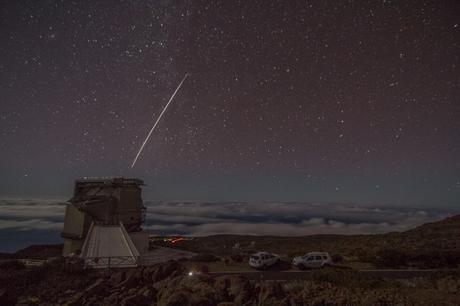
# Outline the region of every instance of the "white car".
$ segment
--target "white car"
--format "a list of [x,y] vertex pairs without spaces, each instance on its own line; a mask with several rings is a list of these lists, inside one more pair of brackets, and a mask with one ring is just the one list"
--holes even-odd
[[250,266],[257,269],[264,269],[268,267],[272,266],[278,262],[279,261],[279,257],[278,255],[266,252],[259,252],[250,256],[249,263]]
[[292,265],[300,269],[313,268],[321,268],[328,265],[332,264],[332,260],[330,255],[326,252],[312,252],[308,253],[303,256],[294,257],[292,263]]

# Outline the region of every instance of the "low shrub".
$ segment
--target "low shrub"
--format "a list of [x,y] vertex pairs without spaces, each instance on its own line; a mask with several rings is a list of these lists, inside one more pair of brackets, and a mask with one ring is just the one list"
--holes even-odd
[[363,262],[367,262],[372,263],[376,261],[376,258],[375,253],[367,249],[361,248],[357,248],[353,250],[350,255],[355,256],[359,261]]
[[316,282],[328,283],[332,284],[336,286],[354,288],[369,288],[389,287],[394,285],[389,283],[378,277],[371,276],[362,274],[357,271],[339,269],[329,268],[318,270],[313,270],[311,274],[312,280]]
[[407,266],[410,260],[410,257],[404,251],[397,249],[383,249],[377,252],[375,261],[374,261],[377,266],[382,267],[397,268]]
[[231,255],[230,258],[234,263],[242,263],[244,260],[244,256],[240,254],[233,254],[235,255]]
[[349,270],[338,269],[332,268],[323,268],[325,269],[313,270],[311,274],[312,280],[318,282],[325,282],[340,286],[344,286],[350,284],[351,281],[359,278],[358,272]]
[[202,253],[204,254],[198,254],[189,259],[191,260],[189,261],[196,262],[215,262],[220,260],[220,258],[212,254],[208,254]]
[[334,254],[330,256],[332,257],[331,258],[333,262],[334,263],[339,263],[343,261],[343,256],[342,256],[339,254]]
[[434,251],[426,251],[426,252],[414,254],[410,259],[413,265],[422,268],[457,268],[460,264],[460,253],[451,251],[444,252]]
[[457,268],[460,264],[460,253],[452,251],[422,250],[415,250],[408,252],[398,249],[383,249],[377,252],[375,260],[371,261],[378,267],[394,268],[398,268],[412,266],[420,268]]
[[25,265],[21,262],[17,260],[10,260],[0,263],[0,269],[1,271],[12,270],[17,270],[24,269],[25,267]]

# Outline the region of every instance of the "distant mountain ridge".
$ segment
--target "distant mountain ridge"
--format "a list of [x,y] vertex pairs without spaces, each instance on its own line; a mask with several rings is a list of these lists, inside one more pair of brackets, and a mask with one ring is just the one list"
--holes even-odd
[[421,225],[413,229],[398,234],[407,246],[411,246],[417,248],[427,247],[441,251],[460,251],[460,215],[455,215],[442,220]]

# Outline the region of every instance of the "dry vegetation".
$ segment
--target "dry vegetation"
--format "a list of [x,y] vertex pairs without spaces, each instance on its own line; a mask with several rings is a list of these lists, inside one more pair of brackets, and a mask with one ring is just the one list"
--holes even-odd
[[299,237],[253,236],[222,235],[203,237],[178,242],[174,245],[168,244],[166,245],[204,254],[209,254],[221,256],[228,256],[238,254],[246,257],[253,252],[263,250],[279,254],[287,260],[310,251],[325,251],[330,253],[336,261],[350,264],[357,263],[368,263],[375,267],[399,268],[404,267],[431,268],[454,268],[460,265],[460,215],[437,222],[423,225],[412,230],[400,233],[391,233],[380,235],[355,235],[351,236],[337,235],[318,235]]

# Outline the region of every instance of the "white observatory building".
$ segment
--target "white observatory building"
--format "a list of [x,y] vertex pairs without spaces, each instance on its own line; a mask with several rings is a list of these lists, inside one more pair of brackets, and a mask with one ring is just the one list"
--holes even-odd
[[113,178],[85,178],[76,180],[74,194],[66,208],[64,227],[61,235],[64,239],[63,256],[78,255],[84,260],[86,266],[99,267],[132,267],[138,265],[140,256],[148,250],[149,237],[147,232],[142,231],[141,226],[145,218],[146,209],[143,204],[141,193],[142,180],[131,178],[115,177]]

